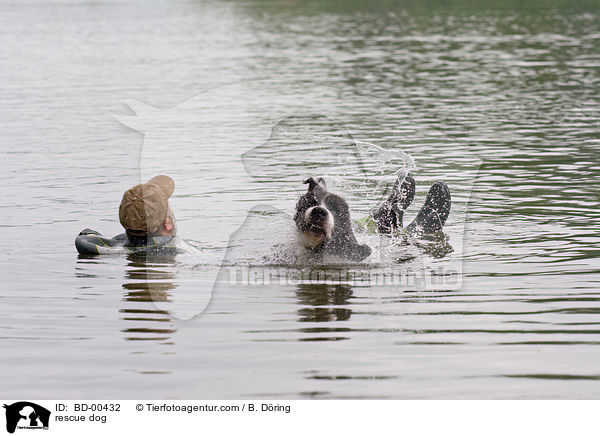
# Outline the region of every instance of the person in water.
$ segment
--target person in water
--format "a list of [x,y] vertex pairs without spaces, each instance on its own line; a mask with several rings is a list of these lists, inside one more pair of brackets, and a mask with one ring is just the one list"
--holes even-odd
[[127,245],[136,246],[145,245],[149,239],[155,236],[174,237],[176,233],[176,221],[173,213],[169,205],[169,199],[174,192],[175,184],[172,178],[165,175],[158,175],[145,183],[137,185],[124,192],[119,209],[119,220],[125,231],[129,244]]
[[104,237],[97,231],[85,229],[75,238],[75,246],[80,254],[111,254],[121,252],[124,248],[128,251],[145,251],[155,249],[167,250],[171,249],[176,250],[175,237],[177,229],[175,217],[169,205],[169,199],[174,192],[175,186],[174,180],[165,175],[158,175],[147,182],[134,186],[124,192],[119,209],[119,220],[126,232],[109,239]]

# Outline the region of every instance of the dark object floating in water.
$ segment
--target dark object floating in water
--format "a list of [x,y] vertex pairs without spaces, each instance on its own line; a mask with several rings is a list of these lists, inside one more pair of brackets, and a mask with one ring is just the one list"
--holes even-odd
[[176,254],[178,250],[173,236],[155,236],[149,237],[146,244],[140,245],[131,245],[125,233],[116,236],[112,238],[103,237],[99,232],[88,229],[83,229],[75,239],[75,247],[80,254],[96,255],[107,254],[138,253],[154,253],[158,252],[166,254]]

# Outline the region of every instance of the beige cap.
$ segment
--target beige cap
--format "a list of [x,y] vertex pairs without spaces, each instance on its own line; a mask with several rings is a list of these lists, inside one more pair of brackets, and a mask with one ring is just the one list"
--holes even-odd
[[168,211],[168,199],[174,193],[175,183],[171,178],[165,175],[158,175],[146,183],[137,185],[125,191],[119,209],[119,218],[122,225],[126,230],[132,233],[145,234],[153,234],[157,232],[165,221]]

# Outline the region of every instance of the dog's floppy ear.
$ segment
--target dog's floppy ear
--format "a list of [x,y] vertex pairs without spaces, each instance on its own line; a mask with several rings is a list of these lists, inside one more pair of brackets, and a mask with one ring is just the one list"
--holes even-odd
[[314,187],[316,186],[316,182],[311,177],[303,182],[310,185],[307,192],[299,198],[296,207],[296,212],[294,218],[297,226],[301,231],[305,229],[306,225],[303,218],[304,212],[311,207],[319,205],[314,193]]
[[302,182],[305,184],[308,184],[308,191],[311,192],[313,191],[315,187],[320,183],[313,178],[314,177],[310,177]]
[[312,177],[307,178],[309,179],[304,180],[303,184],[309,184],[309,190],[313,190],[314,188],[318,186],[324,189],[326,189],[326,184],[325,180],[321,177],[320,177],[316,180]]
[[302,183],[309,185],[307,194],[313,195],[316,199],[319,203],[327,194],[326,186],[324,181],[321,177],[316,180],[311,176]]

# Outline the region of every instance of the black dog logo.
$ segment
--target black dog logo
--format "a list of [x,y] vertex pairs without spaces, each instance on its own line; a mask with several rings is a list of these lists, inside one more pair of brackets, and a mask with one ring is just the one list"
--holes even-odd
[[28,428],[42,428],[47,429],[49,425],[49,421],[51,412],[43,407],[31,402],[22,401],[7,405],[2,406],[6,409],[6,426],[8,433],[14,433],[17,426]]

